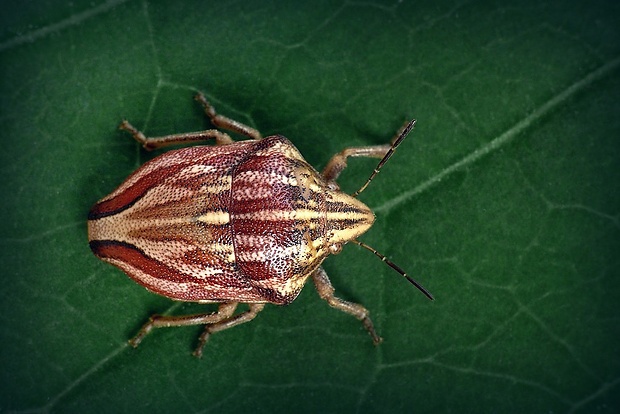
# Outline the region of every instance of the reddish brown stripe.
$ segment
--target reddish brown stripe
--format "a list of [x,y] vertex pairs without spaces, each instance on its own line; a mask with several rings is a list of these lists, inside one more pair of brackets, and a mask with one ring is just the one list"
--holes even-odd
[[[89,243],[94,254],[103,259],[117,260],[126,263],[130,263],[131,266],[155,278],[176,283],[190,283],[201,284],[198,280],[145,255],[144,252],[135,246],[127,243],[107,240],[96,240]],[[209,285],[220,285],[223,287],[236,287],[240,288],[247,287],[248,283],[244,280],[239,278],[229,278],[224,273],[221,277],[215,276],[209,279]],[[189,263],[194,263],[205,264],[212,260],[213,256],[206,252],[202,251],[195,251],[187,253],[185,260]],[[137,281],[144,285],[149,289],[157,291],[156,287],[144,284],[139,277],[131,277]],[[219,269],[225,269],[225,266],[218,266]]]
[[296,231],[295,222],[294,220],[286,220],[262,221],[247,219],[236,219],[233,223],[233,234],[237,235],[241,235],[245,234],[259,236],[264,235],[276,238],[282,241],[282,245],[291,245],[291,235]]
[[275,196],[267,199],[247,200],[238,200],[231,204],[230,209],[230,213],[232,218],[243,213],[243,215],[259,212],[264,210],[268,211],[272,210],[281,211],[295,211],[294,200],[287,199],[286,194],[279,193],[282,197],[277,197]]
[[[134,204],[150,189],[161,184],[165,177],[169,176],[178,172],[187,166],[187,164],[182,164],[169,167],[161,167],[146,175],[136,182],[127,188],[121,193],[115,197],[95,204],[88,214],[88,219],[92,220],[116,214],[130,207]],[[138,169],[134,174],[130,175],[125,181],[129,181],[134,175],[140,172]],[[121,188],[126,184],[124,183],[118,188]]]
[[243,263],[243,269],[245,273],[252,275],[252,280],[262,280],[275,278],[281,281],[286,281],[295,276],[295,263],[291,260],[283,260],[273,261],[269,260],[267,261],[261,261],[247,262]]
[[291,171],[292,167],[296,166],[292,164],[292,160],[281,154],[272,153],[268,155],[259,155],[253,154],[249,157],[238,167],[237,172],[238,173],[245,171],[251,171],[272,172],[287,176]]
[[[209,146],[186,148],[166,153],[146,163],[139,169],[129,176],[118,188],[124,190],[114,198],[99,202],[90,210],[88,218],[91,220],[116,214],[130,207],[150,189],[173,178],[175,186],[193,189],[197,189],[208,181],[212,177],[220,177],[230,174],[231,169],[242,163],[248,152],[252,150],[252,143],[247,144],[237,143],[238,150],[233,152],[231,146],[213,147]],[[192,175],[184,178],[177,173],[189,166],[202,164],[211,166],[221,170],[216,172],[204,173],[204,179],[199,175]],[[126,185],[133,177],[139,174],[146,168],[150,168],[154,164],[158,166],[131,185]],[[166,167],[167,160],[174,160],[174,165]]]
[[[156,260],[152,259],[144,254],[144,252],[135,246],[127,243],[117,241],[105,240],[93,240],[89,244],[93,253],[102,259],[108,259],[117,260],[125,263],[129,263],[134,267],[154,277],[174,282],[188,282],[188,278],[184,275],[174,269],[167,266]],[[139,281],[138,277],[133,279]]]

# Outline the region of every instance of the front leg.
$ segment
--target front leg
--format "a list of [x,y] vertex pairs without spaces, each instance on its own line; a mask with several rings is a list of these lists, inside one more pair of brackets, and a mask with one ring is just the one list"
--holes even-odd
[[381,160],[370,176],[362,187],[352,195],[355,197],[364,190],[377,174],[382,167],[393,154],[396,149],[413,128],[417,120],[412,120],[403,125],[392,140],[391,144],[371,146],[353,147],[346,148],[342,151],[334,155],[323,170],[322,174],[325,179],[337,187],[336,180],[347,165],[347,157],[362,157],[381,158]]
[[234,316],[231,315],[227,318],[223,319],[218,322],[206,325],[204,330],[199,339],[199,343],[193,354],[195,357],[202,358],[202,351],[211,334],[228,329],[233,327],[253,320],[260,311],[262,311],[265,305],[264,303],[250,303],[247,311]]
[[391,148],[391,145],[385,145],[367,146],[346,148],[332,157],[322,172],[323,177],[328,181],[335,181],[347,166],[347,157],[360,157],[383,158]]
[[376,333],[374,326],[369,316],[369,312],[366,308],[359,304],[346,301],[335,296],[334,294],[335,290],[323,268],[319,267],[312,275],[312,277],[320,297],[328,303],[332,307],[341,311],[349,314],[361,321],[363,326],[367,330],[371,337],[374,345],[378,345],[382,342],[382,338]]

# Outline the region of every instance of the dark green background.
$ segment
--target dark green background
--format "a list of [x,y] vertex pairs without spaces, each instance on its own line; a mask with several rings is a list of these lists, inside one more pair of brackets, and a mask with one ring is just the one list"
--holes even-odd
[[[57,1],[48,0],[3,7],[0,19],[0,195],[0,319],[0,412],[320,412],[325,413],[446,412],[618,412],[620,408],[620,171],[620,9],[617,2],[369,1],[277,2]],[[115,128],[123,116],[150,135],[209,128],[191,95],[203,89],[221,112],[259,128],[265,134],[282,133],[291,139],[311,163],[321,169],[332,154],[347,146],[385,143],[406,118],[416,117],[419,125],[361,199],[377,212],[377,224],[361,239],[383,252],[429,288],[437,298],[433,304],[372,255],[352,245],[324,264],[340,296],[367,305],[385,342],[376,349],[357,321],[326,306],[310,284],[289,307],[268,306],[253,323],[213,336],[201,361],[190,356],[200,327],[156,331],[135,351],[125,343],[151,312],[190,313],[205,309],[194,304],[176,304],[147,292],[116,269],[94,258],[86,242],[86,212],[151,155]],[[353,160],[340,181],[346,191],[356,190],[376,164],[373,160]]]

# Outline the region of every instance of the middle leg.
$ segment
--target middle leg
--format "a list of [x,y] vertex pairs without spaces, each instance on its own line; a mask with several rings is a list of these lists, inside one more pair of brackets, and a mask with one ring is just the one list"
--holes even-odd
[[193,354],[195,356],[199,358],[202,357],[202,351],[211,334],[248,322],[254,319],[259,312],[264,308],[265,304],[263,303],[248,303],[249,309],[244,312],[234,316],[230,315],[227,318],[211,324],[206,325],[203,332],[199,338],[199,343]]
[[205,114],[208,116],[212,124],[220,128],[239,133],[240,134],[259,141],[262,137],[259,131],[242,123],[221,115],[216,112],[214,107],[210,104],[202,93],[198,93],[195,97],[195,100],[203,106]]
[[140,131],[132,125],[127,120],[123,120],[118,129],[128,131],[138,143],[142,144],[143,148],[149,151],[168,146],[202,141],[215,140],[216,145],[226,145],[235,141],[227,134],[214,129],[194,132],[175,134],[157,137],[147,137]]
[[[215,140],[216,145],[226,145],[235,142],[228,134],[214,129],[194,132],[175,134],[157,137],[147,137],[140,131],[132,125],[125,119],[119,126],[119,128],[128,132],[147,150],[151,150],[161,148],[166,146],[211,140]],[[214,108],[206,99],[202,93],[198,93],[195,98],[203,107],[205,113],[214,125],[220,128],[236,132],[240,134],[256,140],[262,139],[261,135],[259,131],[233,119],[217,114]]]

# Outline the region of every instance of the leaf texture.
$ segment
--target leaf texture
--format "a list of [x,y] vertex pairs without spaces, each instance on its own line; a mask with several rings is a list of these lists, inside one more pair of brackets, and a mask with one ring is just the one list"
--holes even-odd
[[[0,412],[188,412],[192,413],[285,412],[391,413],[400,412],[618,412],[620,408],[620,259],[620,116],[620,10],[615,2],[411,2],[405,1],[319,2],[84,1],[50,1],[3,7],[0,28],[0,128],[3,143],[0,153],[0,258],[3,270],[0,292]],[[406,119],[417,118],[417,127],[360,198],[377,212],[377,222],[361,239],[392,259],[435,294],[433,304],[372,255],[352,244],[324,264],[340,297],[365,304],[385,342],[375,349],[357,320],[327,307],[309,283],[297,300],[286,307],[268,306],[252,323],[212,336],[201,361],[190,356],[201,328],[158,329],[135,350],[126,343],[151,313],[181,314],[201,312],[210,307],[173,302],[145,291],[116,269],[94,258],[87,245],[86,212],[152,155],[115,128],[123,117],[151,136],[210,128],[191,95],[202,89],[220,112],[259,129],[264,134],[285,134],[319,170],[343,147],[386,143]],[[340,181],[345,191],[354,192],[374,168],[376,161],[352,158]]]

